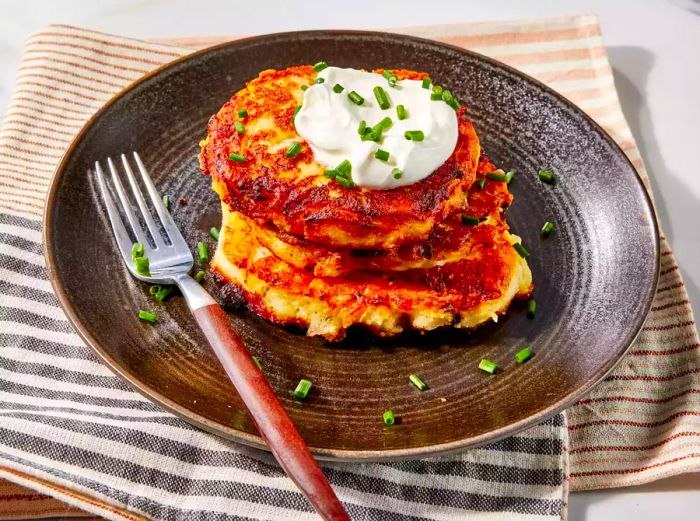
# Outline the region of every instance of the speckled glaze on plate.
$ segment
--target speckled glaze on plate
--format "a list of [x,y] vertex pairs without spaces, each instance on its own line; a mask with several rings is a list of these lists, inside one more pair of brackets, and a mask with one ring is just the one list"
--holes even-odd
[[[502,438],[547,418],[577,400],[616,364],[638,333],[652,300],[658,272],[658,235],[654,213],[640,179],[620,148],[586,115],[545,86],[497,62],[452,46],[394,34],[342,31],[321,31],[274,34],[242,40],[201,51],[164,67],[132,85],[105,106],[82,130],[58,169],[50,189],[45,218],[45,252],[51,280],[66,313],[84,340],[117,372],[143,394],[196,425],[231,439],[257,446],[263,444],[180,296],[162,304],[152,302],[147,286],[130,277],[119,258],[92,176],[86,174],[96,160],[131,150],[138,150],[160,190],[173,198],[175,217],[191,245],[208,237],[208,228],[219,223],[218,198],[209,190],[209,180],[198,173],[196,155],[209,118],[237,90],[262,70],[325,60],[334,65],[359,68],[396,67],[428,71],[436,83],[447,86],[467,104],[484,147],[497,165],[518,170],[511,187],[516,196],[507,220],[532,253],[529,259],[536,285],[537,317],[528,321],[522,305],[515,305],[503,319],[472,333],[452,331],[380,341],[357,335],[336,346],[274,326],[242,310],[230,315],[312,450],[320,457],[351,460],[409,458],[450,452]],[[302,376],[315,382],[307,401],[298,403],[289,395]],[[138,308],[154,310],[161,319],[156,327],[137,320]],[[555,186],[540,183],[535,172],[544,166],[558,173]],[[514,353],[529,345],[536,354],[527,364],[515,365]],[[497,362],[500,370],[492,376],[476,368],[483,357]],[[407,376],[415,371],[430,385],[423,393],[412,387]],[[556,222],[556,231],[544,241],[538,232],[545,220]],[[399,420],[392,428],[382,425],[382,412],[391,408]],[[204,284],[214,292],[216,286],[209,275]]]

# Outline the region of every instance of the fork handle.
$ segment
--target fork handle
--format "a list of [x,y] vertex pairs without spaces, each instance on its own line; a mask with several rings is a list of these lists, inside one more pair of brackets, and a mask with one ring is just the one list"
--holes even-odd
[[197,322],[245,405],[262,437],[285,472],[296,484],[323,519],[335,521],[351,520],[335,494],[322,471],[267,380],[252,358],[243,341],[230,322],[224,311],[204,289],[190,277],[178,278],[177,282]]

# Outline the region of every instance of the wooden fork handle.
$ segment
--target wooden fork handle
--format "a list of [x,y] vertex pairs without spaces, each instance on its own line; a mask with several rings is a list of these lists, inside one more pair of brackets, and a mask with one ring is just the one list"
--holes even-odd
[[262,372],[257,366],[242,340],[219,305],[215,303],[192,310],[195,318],[247,408],[263,438],[281,466],[323,518],[327,520],[346,520],[350,519],[327,480],[321,469],[283,407],[277,396]]

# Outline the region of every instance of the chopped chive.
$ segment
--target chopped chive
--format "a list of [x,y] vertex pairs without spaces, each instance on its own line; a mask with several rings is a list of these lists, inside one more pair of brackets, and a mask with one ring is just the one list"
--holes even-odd
[[487,178],[494,181],[502,182],[506,182],[508,177],[504,174],[499,173],[495,172],[489,172],[484,176]]
[[320,61],[313,66],[313,70],[316,72],[319,72],[328,67],[328,64],[324,61]]
[[395,422],[395,418],[394,413],[390,410],[388,410],[383,413],[383,421],[385,425],[390,426],[394,424]]
[[234,127],[237,133],[240,134],[244,134],[245,132],[245,128],[243,124],[241,122],[237,121],[234,123]]
[[316,77],[313,81],[314,84],[320,84],[325,82],[325,79],[321,77],[317,78]]
[[506,173],[506,183],[510,184],[515,175],[515,171],[513,170],[511,170]]
[[423,131],[417,130],[409,130],[404,133],[404,135],[407,140],[418,141],[416,142],[425,140],[424,139],[424,135]]
[[345,159],[347,160],[344,160],[337,166],[335,170],[340,174],[345,177],[351,172],[352,166],[349,160]]
[[302,106],[303,105],[297,105],[294,110],[292,120],[292,121],[295,125],[295,120],[298,113],[301,110]]
[[376,159],[383,161],[388,161],[388,160],[390,156],[389,152],[381,149],[377,149],[374,155]]
[[382,74],[384,78],[386,78],[388,83],[391,87],[395,87],[398,80],[396,76],[392,71],[388,70],[384,70]]
[[541,232],[541,236],[544,237],[548,237],[554,230],[554,224],[548,221],[547,220],[542,227]]
[[339,172],[338,171],[334,169],[329,169],[331,170],[326,170],[324,173],[325,176],[331,179],[335,179],[339,174]]
[[427,89],[429,89],[431,81],[429,77],[425,77],[422,81],[422,88]]
[[232,161],[241,163],[246,161],[245,157],[241,155],[235,153],[231,153],[228,158]]
[[365,132],[361,137],[362,142],[363,141],[373,141],[377,142],[380,140],[380,136],[378,132],[374,132],[376,131],[370,129],[370,130]]
[[259,360],[256,356],[252,356],[253,361],[254,361],[258,368],[258,369],[262,370],[262,366],[260,361]]
[[485,184],[486,183],[485,178],[480,178],[477,184],[479,190],[481,190],[484,188]]
[[532,357],[533,354],[530,348],[531,347],[525,347],[517,353],[516,352],[515,357],[516,363],[522,364],[523,363]]
[[309,86],[307,85],[301,85],[301,89],[302,91],[306,91],[307,90]]
[[365,120],[361,120],[358,127],[358,133],[360,136],[364,135],[365,131],[367,128],[367,124]]
[[168,211],[170,208],[170,198],[168,194],[162,196],[162,201],[164,206]]
[[335,84],[333,87],[333,91],[336,93],[341,93],[344,89],[344,87],[343,86],[339,84]]
[[159,301],[164,301],[177,290],[176,286],[172,285],[167,285],[161,287],[159,291],[155,293],[155,299]]
[[443,101],[448,102],[449,102],[454,99],[454,95],[449,90],[445,89],[442,93],[441,96]]
[[381,133],[386,130],[387,130],[393,126],[393,120],[389,117],[385,117],[372,127],[372,129],[374,132],[378,133],[378,137],[381,137]]
[[286,157],[295,158],[301,150],[302,147],[300,143],[296,142],[295,142],[288,147],[285,152]]
[[409,379],[412,384],[417,388],[422,391],[426,389],[427,389],[427,385],[425,383],[418,375],[414,373],[409,376]]
[[538,175],[540,180],[546,183],[550,184],[554,184],[555,180],[554,174],[552,171],[544,170],[539,170]]
[[363,104],[364,102],[364,98],[354,91],[351,91],[348,95],[348,97],[352,103],[353,103],[359,106]]
[[248,116],[248,111],[245,109],[243,109],[239,111],[238,110],[237,115],[242,118]]
[[402,177],[403,173],[400,168],[393,168],[391,173],[394,178],[395,179],[399,179]]
[[527,317],[532,320],[535,316],[537,307],[536,299],[532,298],[528,300],[527,305]]
[[432,89],[432,91],[433,93],[442,95],[443,91],[443,89],[442,87],[438,85],[434,85]]
[[195,281],[199,283],[200,282],[204,279],[205,275],[205,272],[201,270],[200,270],[193,277]]
[[312,386],[312,382],[305,379],[301,379],[298,384],[296,388],[292,393],[295,398],[300,399],[304,399],[307,395]]
[[478,367],[482,370],[492,374],[496,372],[497,366],[495,363],[487,359],[482,359],[480,362]]
[[354,182],[350,179],[340,176],[335,176],[335,181],[339,184],[347,188],[351,188],[355,186]]
[[478,225],[481,221],[482,220],[476,217],[466,215],[462,215],[461,220],[462,220],[462,224],[469,225]]
[[197,245],[198,257],[200,262],[204,263],[209,261],[209,249],[207,244],[203,242],[199,241]]
[[522,258],[526,258],[529,257],[530,253],[521,243],[517,242],[512,245],[513,247]]
[[149,265],[150,265],[148,257],[144,256],[140,257],[133,258],[134,261],[135,269],[138,274],[145,276],[150,276],[150,269]]
[[373,88],[373,92],[380,108],[384,110],[388,109],[390,107],[390,103],[387,94],[381,86],[376,86]]
[[452,100],[445,102],[456,111],[460,109],[462,107],[461,106],[455,97]]
[[209,231],[211,236],[216,240],[220,239],[219,238],[220,232],[218,228],[216,227],[211,227]]
[[149,289],[149,293],[152,295],[154,295],[160,290],[162,286],[160,285],[152,285]]
[[144,251],[145,249],[143,243],[137,242],[133,243],[131,251],[132,258],[136,258],[141,257],[144,255]]
[[430,96],[430,99],[434,101],[442,101],[442,97],[441,93],[437,93],[433,92]]
[[396,107],[397,115],[397,116],[399,120],[403,120],[407,118],[407,112],[404,106],[405,105],[399,105]]
[[150,312],[143,310],[139,310],[138,315],[139,319],[152,323],[150,324],[155,324],[157,321],[157,315],[154,314]]

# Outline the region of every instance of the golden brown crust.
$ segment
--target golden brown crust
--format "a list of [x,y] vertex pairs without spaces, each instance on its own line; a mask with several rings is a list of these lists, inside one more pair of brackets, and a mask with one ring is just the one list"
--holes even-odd
[[[409,242],[385,250],[361,250],[349,248],[331,248],[284,233],[270,225],[254,226],[257,241],[282,260],[317,276],[334,277],[360,270],[387,271],[402,271],[418,268],[424,269],[455,260],[464,255],[464,245],[461,241],[466,240],[461,219],[462,214],[482,219],[503,230],[508,230],[504,215],[504,208],[510,204],[512,197],[505,183],[487,181],[482,190],[474,183],[469,191],[466,209],[435,225],[424,241]],[[483,154],[476,175],[477,180],[484,178],[486,173],[496,170],[495,166]],[[214,179],[213,185],[224,201],[228,199],[226,185]],[[241,216],[245,221],[250,218]]]
[[[310,66],[300,66],[277,71],[266,71],[233,96],[210,121],[200,155],[201,170],[227,185],[228,192],[226,201],[234,211],[239,211],[262,225],[271,225],[285,233],[326,246],[374,249],[385,249],[428,238],[433,226],[463,208],[467,191],[474,181],[480,150],[478,138],[462,107],[459,112],[459,137],[454,153],[440,168],[420,182],[390,190],[367,190],[359,188],[346,188],[330,181],[323,175],[325,168],[314,161],[312,152],[306,144],[295,158],[288,158],[284,152],[290,141],[299,139],[292,122],[295,108],[302,98],[301,85],[310,85],[316,74]],[[244,108],[249,114],[242,120],[246,127],[244,135],[237,133],[233,124],[241,119],[236,113]],[[398,77],[422,78],[425,74],[396,69]],[[232,152],[246,157],[245,163],[232,162],[228,157]]]

